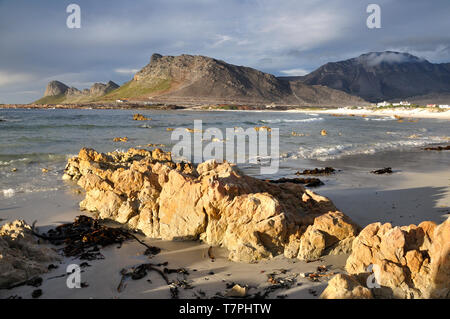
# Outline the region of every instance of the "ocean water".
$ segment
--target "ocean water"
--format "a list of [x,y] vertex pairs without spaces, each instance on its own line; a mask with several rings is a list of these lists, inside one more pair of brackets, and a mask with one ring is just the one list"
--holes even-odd
[[[365,117],[335,116],[311,113],[261,112],[190,111],[122,110],[52,110],[0,109],[0,199],[43,191],[56,191],[64,187],[61,176],[68,158],[77,154],[82,147],[90,147],[102,152],[127,149],[131,147],[145,146],[150,143],[165,144],[164,150],[170,150],[177,141],[171,140],[171,132],[166,128],[193,128],[195,120],[203,120],[203,129],[214,127],[221,129],[224,134],[226,128],[241,127],[245,129],[258,126],[267,126],[280,129],[280,169],[277,175],[264,177],[273,178],[292,174],[294,170],[316,166],[326,166],[333,161],[340,160],[349,163],[364,156],[368,157],[395,152],[405,152],[405,160],[413,160],[414,154],[423,154],[422,147],[429,144],[449,143],[450,130],[448,121],[433,119],[410,120],[406,118],[400,123],[395,117]],[[258,176],[259,171],[255,165],[243,164],[242,169],[250,174]],[[134,121],[131,116],[136,113],[142,113],[152,121]],[[113,142],[113,137],[129,137],[129,142],[121,143]],[[323,129],[327,130],[328,136],[320,135]],[[42,172],[43,168],[49,169],[47,173]]]

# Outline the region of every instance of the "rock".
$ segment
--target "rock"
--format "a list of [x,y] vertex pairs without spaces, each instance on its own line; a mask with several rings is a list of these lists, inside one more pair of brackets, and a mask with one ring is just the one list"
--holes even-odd
[[327,175],[331,174],[335,172],[335,169],[331,167],[326,167],[322,169],[317,168],[311,169],[307,169],[301,172],[297,172],[296,175]]
[[291,179],[285,178],[280,178],[282,179],[272,180],[268,180],[269,182],[277,184],[284,183],[304,184],[306,187],[316,187],[324,185],[324,184],[320,179],[316,178],[295,178]]
[[328,133],[324,128],[321,132],[322,137],[323,136],[327,136],[328,134]]
[[327,288],[323,292],[320,297],[322,299],[373,299],[372,292],[367,288],[363,286],[352,276],[344,274],[338,274],[331,279],[328,284]]
[[112,140],[115,142],[128,142],[128,137],[117,137]]
[[41,169],[42,173],[46,173],[49,172],[49,169],[45,168],[43,168]]
[[57,81],[52,81],[50,82],[49,82],[46,88],[46,90],[44,94],[44,97],[51,96],[56,96],[64,94],[66,94],[66,93],[69,88],[68,86],[61,82]]
[[238,297],[242,298],[246,296],[247,294],[247,288],[245,287],[243,287],[237,284],[235,284],[230,290],[229,289],[225,295],[228,297]]
[[266,131],[271,132],[271,128],[267,126],[262,126],[260,127],[254,127],[255,131],[257,131],[257,132],[261,130],[262,131]]
[[444,146],[430,147],[424,148],[424,150],[429,151],[437,151],[450,150],[450,145],[446,146]]
[[143,121],[152,120],[148,118],[141,114],[134,114],[133,116],[133,120],[138,121]]
[[[276,184],[246,176],[233,164],[208,161],[195,166],[189,163],[173,163],[170,154],[158,149],[151,151],[131,148],[126,152],[99,153],[94,150],[83,148],[77,157],[69,159],[65,171],[64,179],[74,179],[87,192],[79,208],[97,213],[100,218],[117,220],[130,228],[142,231],[148,237],[170,240],[186,240],[199,239],[211,246],[221,246],[229,249],[229,258],[236,261],[253,262],[285,253],[292,258],[312,259],[330,253],[340,253],[347,250],[360,228],[336,208],[331,201],[306,189],[302,185],[291,183]],[[313,251],[313,256],[306,253],[306,249]],[[321,241],[316,236],[323,236]]]
[[37,275],[48,271],[48,264],[60,259],[57,253],[53,250],[37,243],[32,234],[31,227],[22,220],[17,220],[11,223],[8,223],[0,227],[0,288],[7,288],[11,286],[25,281]]
[[372,289],[373,295],[377,298],[448,298],[450,293],[450,218],[438,226],[431,222],[423,222],[417,226],[413,225],[398,227],[394,227],[390,224],[373,223],[364,228],[352,243],[352,252],[346,263],[346,271],[352,275],[367,274],[369,265],[373,265],[380,287]]
[[388,168],[385,168],[377,170],[371,171],[371,173],[379,175],[386,174],[392,174],[393,172],[391,167],[386,167]]
[[308,227],[300,239],[300,242],[298,258],[302,260],[311,261],[318,259],[321,255],[328,254],[347,253],[351,251],[352,240],[355,238],[359,231],[359,227],[355,224],[346,216],[342,212],[335,211],[324,214],[315,218],[313,224]]
[[86,93],[87,94],[93,97],[97,96],[101,96],[106,94],[120,87],[118,85],[112,81],[109,81],[109,82],[105,84],[101,83],[94,83],[91,87]]

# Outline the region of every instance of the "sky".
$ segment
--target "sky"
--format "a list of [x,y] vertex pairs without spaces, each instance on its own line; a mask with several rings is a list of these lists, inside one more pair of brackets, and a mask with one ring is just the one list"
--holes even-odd
[[[137,0],[130,1],[116,0],[0,0],[0,103],[28,103],[42,97],[47,83],[52,80],[58,80],[80,89],[87,88],[96,82],[114,81],[120,85],[132,78],[134,73],[148,63],[153,52],[168,55],[190,54],[210,56],[233,64],[249,66],[276,75],[303,75],[328,62],[349,59],[368,52],[392,51],[407,52],[435,63],[450,62],[450,0],[374,0],[370,1],[352,0]],[[81,7],[81,29],[69,29],[65,23],[69,15],[66,11],[67,6],[74,3]],[[365,23],[370,14],[365,11],[370,3],[378,4],[381,9],[381,29],[369,29]]]

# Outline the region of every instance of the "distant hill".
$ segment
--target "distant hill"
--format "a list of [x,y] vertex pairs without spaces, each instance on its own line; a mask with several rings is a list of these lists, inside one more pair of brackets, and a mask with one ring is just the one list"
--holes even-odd
[[107,84],[100,83],[96,83],[92,85],[90,89],[85,89],[81,91],[73,87],[69,87],[65,84],[59,81],[50,81],[47,86],[44,97],[33,103],[40,104],[50,104],[71,103],[92,101],[94,99],[102,96],[120,87],[118,85],[110,80]]
[[[118,88],[92,100],[101,101],[114,101],[118,99],[128,99],[136,101],[156,101],[179,102],[253,104],[268,104],[272,103],[297,106],[328,106],[361,105],[368,104],[363,100],[340,91],[321,86],[312,86],[302,83],[288,81],[248,67],[232,65],[209,57],[188,55],[172,56],[164,56],[157,54],[153,54],[148,65],[135,74],[132,80]],[[54,80],[50,91],[60,94],[51,96],[59,98],[64,88],[60,84],[56,85]],[[73,95],[70,88],[65,88],[65,101],[71,100]]]
[[387,51],[364,54],[358,57],[343,61],[327,63],[306,76],[298,77],[290,77],[289,80],[296,80],[309,85],[322,85],[358,96],[370,102],[376,102],[384,100],[403,99],[414,96],[427,95],[432,93],[436,96],[441,93],[450,92],[450,63],[440,64],[434,64],[424,59],[405,53]]

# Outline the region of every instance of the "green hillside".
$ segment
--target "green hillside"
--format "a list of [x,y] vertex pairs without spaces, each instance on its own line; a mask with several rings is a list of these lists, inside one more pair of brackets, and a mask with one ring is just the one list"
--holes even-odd
[[171,87],[172,79],[162,79],[155,84],[150,86],[146,83],[138,82],[132,80],[124,84],[117,89],[112,91],[105,95],[94,99],[97,101],[108,101],[120,99],[125,99],[144,96],[155,92],[167,90]]
[[66,97],[64,94],[59,94],[61,95],[51,96],[47,96],[40,99],[34,102],[34,104],[57,104],[62,103],[65,101]]

